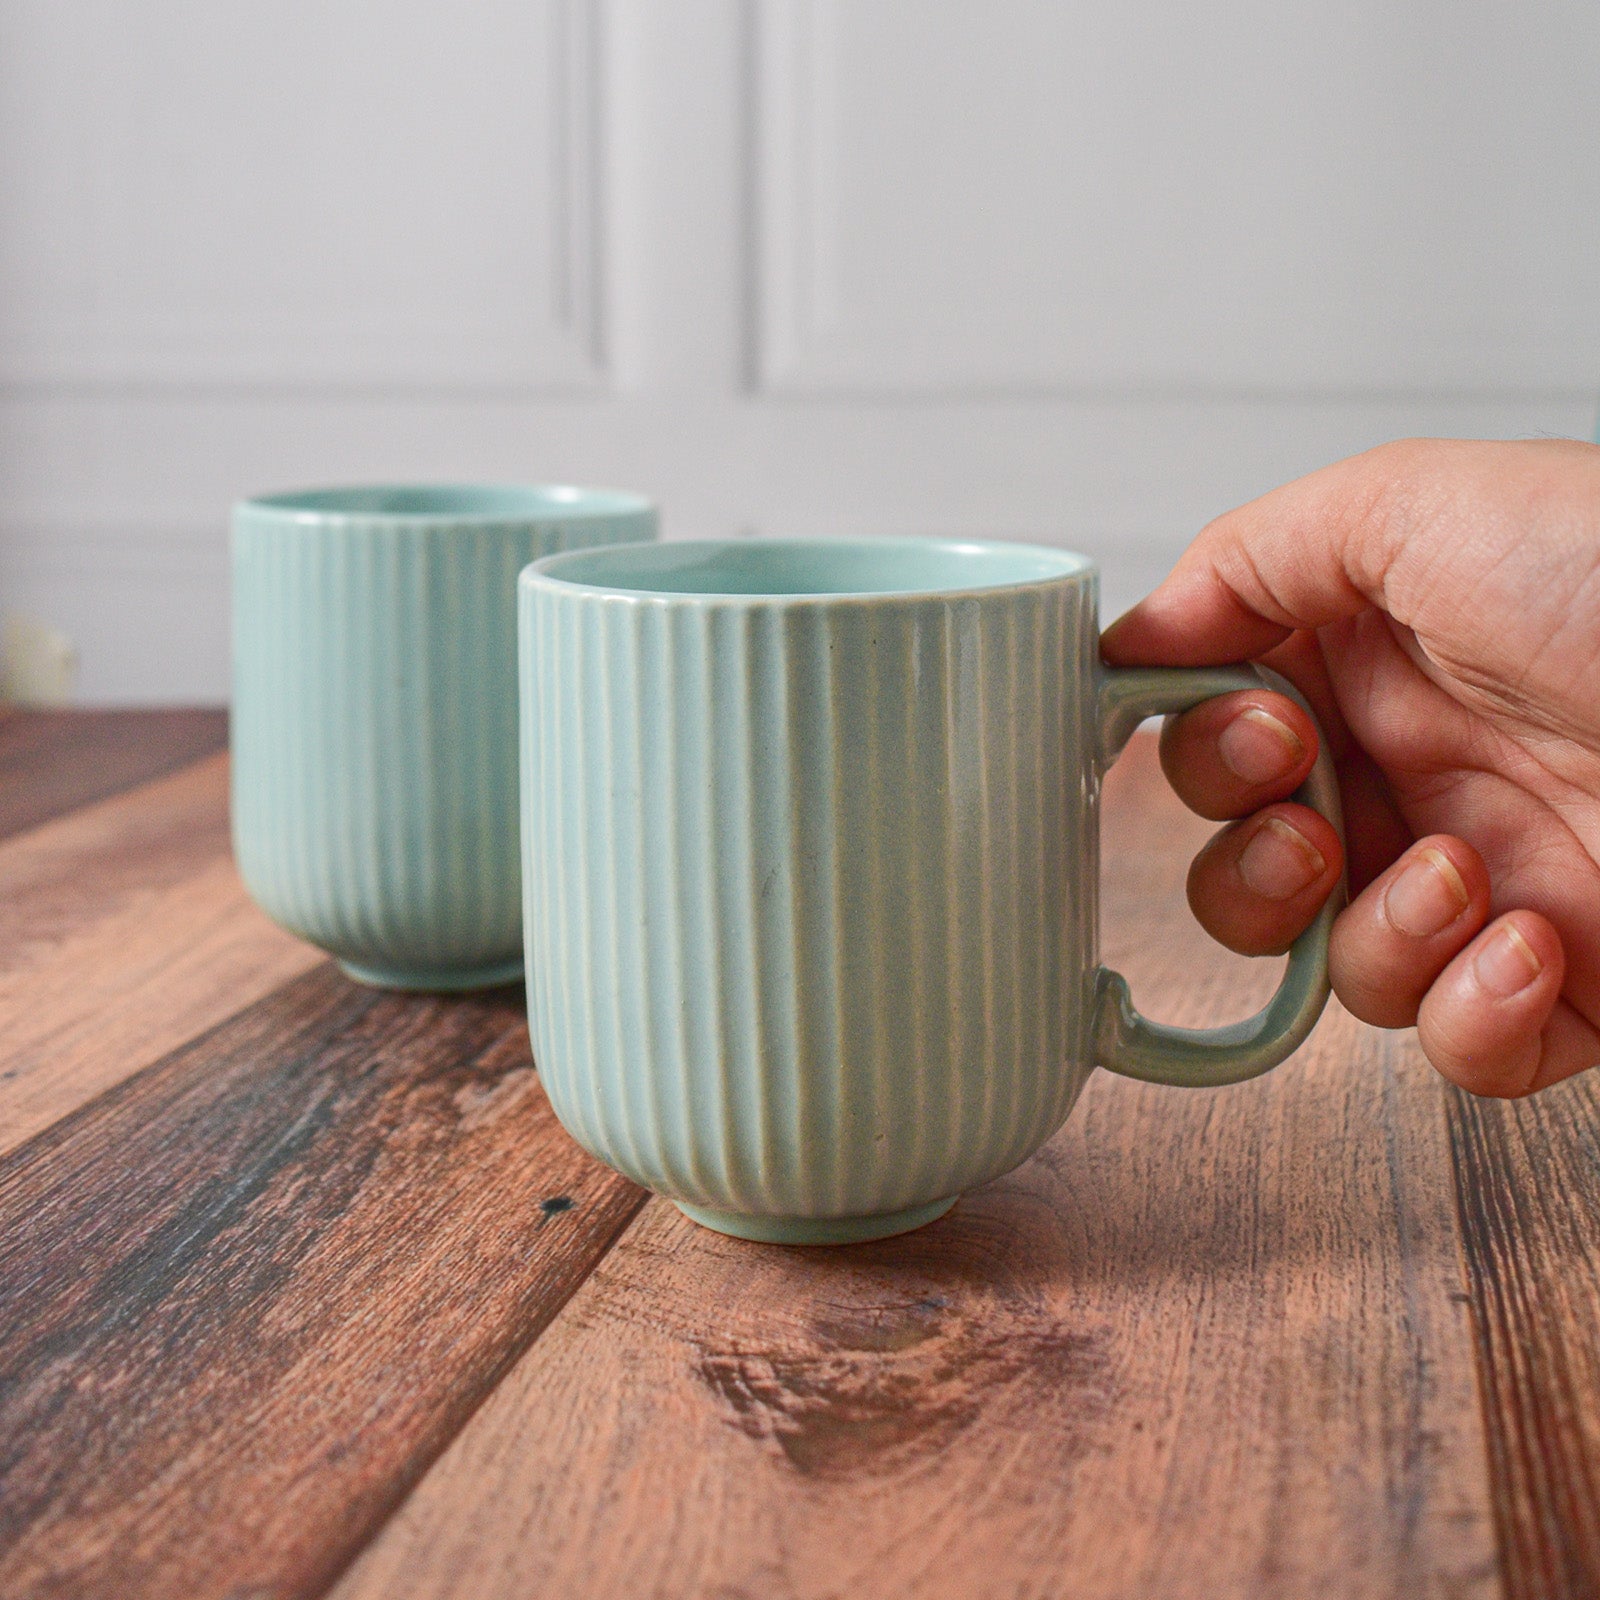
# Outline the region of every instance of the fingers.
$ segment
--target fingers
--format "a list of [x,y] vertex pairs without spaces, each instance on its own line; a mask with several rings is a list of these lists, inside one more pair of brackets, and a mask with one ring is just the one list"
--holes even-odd
[[1482,929],[1489,915],[1490,891],[1488,872],[1477,852],[1463,841],[1443,835],[1418,841],[1351,902],[1335,923],[1329,954],[1329,977],[1342,1003],[1359,1019],[1383,1027],[1407,1027],[1416,1022],[1423,999],[1445,968]]
[[1551,924],[1536,912],[1518,909],[1496,919],[1445,968],[1419,1007],[1418,1035],[1427,1056],[1444,1076],[1475,1094],[1506,1097],[1525,1095],[1600,1062],[1600,1033],[1560,997],[1565,965],[1560,938]]
[[[1503,602],[1479,605],[1485,574],[1501,574],[1501,561],[1540,529],[1548,561],[1562,562],[1572,550],[1587,573],[1587,555],[1560,529],[1587,526],[1600,473],[1600,449],[1573,441],[1484,441],[1400,440],[1329,466],[1223,515],[1203,529],[1162,584],[1107,631],[1101,643],[1105,660],[1118,665],[1205,665],[1258,657],[1296,630],[1321,629],[1374,608],[1424,632],[1455,634],[1466,617],[1477,627]],[[1480,643],[1480,664],[1510,671],[1525,664],[1514,627]],[[1527,605],[1551,607],[1548,583],[1544,596],[1531,593]],[[1566,610],[1556,605],[1546,615],[1562,622]]]
[[1317,752],[1317,734],[1310,718],[1295,702],[1263,688],[1219,696],[1167,721],[1162,730],[1160,751],[1163,769],[1176,792],[1189,808],[1214,821],[1243,817],[1270,802],[1286,798],[1309,774]]
[[1101,645],[1105,659],[1113,664],[1204,665],[1257,657],[1281,643],[1295,629],[1315,629],[1383,603],[1384,582],[1415,500],[1410,486],[1428,470],[1430,444],[1387,445],[1311,474],[1216,519],[1200,533],[1161,585],[1104,633]]
[[[1560,936],[1547,919],[1533,910],[1511,910],[1490,922],[1490,882],[1482,859],[1468,843],[1449,836],[1431,836],[1413,844],[1342,913],[1334,927],[1328,963],[1333,988],[1346,1007],[1362,1021],[1385,1027],[1416,1026],[1425,1055],[1446,1078],[1477,1095],[1522,1096],[1600,1064],[1600,1031],[1561,996],[1566,964]],[[1279,802],[1221,831],[1197,857],[1189,875],[1189,903],[1205,930],[1230,949],[1249,955],[1282,953],[1308,925],[1338,880],[1341,864],[1337,835],[1325,820],[1305,807]]]
[[1412,833],[1402,816],[1379,766],[1358,746],[1354,746],[1336,763],[1348,844],[1347,881],[1352,896],[1359,894],[1398,859],[1412,843]]
[[1257,955],[1282,953],[1309,924],[1339,880],[1344,862],[1338,836],[1330,823],[1309,808],[1291,803],[1274,804],[1217,834],[1193,861],[1188,880],[1188,899],[1197,919],[1211,936],[1238,953]]
[[1566,969],[1560,935],[1546,918],[1530,910],[1512,910],[1490,922],[1490,882],[1482,859],[1464,840],[1435,835],[1417,842],[1348,906],[1335,924],[1329,955],[1330,978],[1341,1001],[1358,1019],[1388,1028],[1416,1024],[1423,1051],[1445,1077],[1475,1094],[1511,1097],[1529,1093],[1600,1063],[1600,1032],[1560,996]]
[[[1161,760],[1171,786],[1191,809],[1213,821],[1240,818],[1267,803],[1288,797],[1309,772],[1317,750],[1317,726],[1293,701],[1263,689],[1220,697],[1167,719],[1162,731]],[[1265,661],[1293,681],[1316,710],[1334,758],[1349,841],[1347,873],[1352,892],[1358,892],[1393,862],[1413,840],[1376,763],[1349,735],[1333,697],[1315,635],[1297,632]]]
[[[1166,720],[1161,739],[1161,763],[1175,791],[1194,812],[1214,820],[1240,819],[1289,796],[1308,775],[1317,752],[1317,730],[1310,717],[1294,702],[1263,688],[1222,696]],[[1251,892],[1240,874],[1240,862],[1254,835],[1250,830],[1230,830],[1213,841],[1196,861],[1190,875],[1190,900],[1201,923],[1221,942],[1240,952],[1258,954],[1286,948],[1311,920],[1324,898],[1320,891],[1284,898]],[[1410,842],[1410,836],[1371,760],[1351,745],[1338,767],[1351,841],[1351,879],[1359,888],[1388,867]],[[1339,857],[1331,828],[1313,822],[1307,843],[1326,863]],[[1412,1022],[1422,989],[1459,945],[1445,951],[1408,1002]],[[1261,841],[1251,859],[1260,861],[1270,841]],[[1278,814],[1285,823],[1299,808]]]

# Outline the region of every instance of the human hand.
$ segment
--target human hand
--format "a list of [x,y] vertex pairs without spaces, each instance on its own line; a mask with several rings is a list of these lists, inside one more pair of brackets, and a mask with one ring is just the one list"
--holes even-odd
[[[1565,441],[1510,443],[1423,440],[1388,445],[1312,474],[1216,520],[1199,535],[1168,578],[1103,636],[1104,659],[1116,665],[1212,665],[1257,658],[1295,681],[1322,718],[1339,774],[1348,830],[1351,902],[1336,921],[1328,960],[1334,992],[1358,1018],[1386,1027],[1417,1025],[1424,1052],[1446,1077],[1480,1095],[1521,1096],[1600,1062],[1600,447]],[[1178,794],[1204,817],[1236,820],[1198,855],[1189,876],[1189,900],[1202,926],[1229,948],[1252,955],[1281,951],[1301,932],[1338,881],[1343,861],[1332,826],[1286,798],[1308,773],[1317,749],[1312,722],[1292,701],[1264,690],[1223,697],[1167,721],[1162,762]]]

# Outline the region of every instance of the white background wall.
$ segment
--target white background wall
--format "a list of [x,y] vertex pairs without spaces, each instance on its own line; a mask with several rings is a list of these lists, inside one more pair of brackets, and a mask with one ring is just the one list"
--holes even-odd
[[1516,7],[1476,0],[743,0],[0,0],[0,606],[37,613],[77,638],[87,700],[221,700],[227,687],[226,506],[249,490],[379,478],[561,479],[641,486],[660,495],[669,535],[877,531],[986,533],[1072,544],[1103,559],[1108,615],[1149,587],[1208,516],[1322,462],[1398,434],[1590,434],[1600,378],[1600,6],[1580,0]]

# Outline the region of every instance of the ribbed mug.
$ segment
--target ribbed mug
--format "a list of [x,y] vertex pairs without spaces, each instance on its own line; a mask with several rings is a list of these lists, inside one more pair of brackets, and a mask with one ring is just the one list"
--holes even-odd
[[242,501],[233,515],[232,823],[237,864],[252,896],[283,927],[332,953],[353,978],[391,988],[461,990],[516,980],[522,972],[516,747],[516,575],[529,561],[560,550],[655,538],[656,511],[633,494],[561,487],[439,486],[332,488]]
[[[1253,668],[1112,671],[1099,663],[1094,564],[1077,554],[1019,545],[899,540],[661,544],[565,554],[536,563],[520,577],[521,739],[526,962],[531,1036],[543,1085],[564,1126],[593,1154],[713,1229],[775,1243],[833,1243],[887,1236],[934,1220],[965,1190],[1019,1165],[1062,1124],[1094,1065],[1157,1081],[1210,1086],[1256,1075],[1288,1056],[1324,1005],[1331,903],[1294,947],[1280,991],[1256,1018],[1196,1033],[1148,1022],[1133,1010],[1122,978],[1097,966],[1099,778],[1141,719],[1272,679]],[[1336,788],[1325,752],[1301,795],[1338,824]]]

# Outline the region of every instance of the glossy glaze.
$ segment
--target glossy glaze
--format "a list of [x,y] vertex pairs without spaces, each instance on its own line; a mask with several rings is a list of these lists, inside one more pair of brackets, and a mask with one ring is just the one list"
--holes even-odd
[[524,572],[520,585],[524,884],[530,1027],[545,1089],[564,1124],[591,1152],[711,1226],[756,1239],[823,1243],[880,1236],[931,1221],[962,1191],[1018,1165],[1061,1125],[1097,1058],[1096,1029],[1135,1065],[1219,1078],[1259,1070],[1287,1053],[1325,995],[1321,950],[1301,950],[1293,995],[1250,1040],[1200,1041],[1134,1021],[1125,1041],[1096,1012],[1109,980],[1096,966],[1098,784],[1108,745],[1139,702],[1191,702],[1241,682],[1241,673],[1112,680],[1098,666],[1093,564],[1065,552],[904,540],[801,544],[668,545],[555,557]]
[[233,835],[240,870],[255,900],[280,924],[332,953],[360,981],[395,987],[460,990],[516,980],[521,970],[516,751],[515,592],[517,571],[538,556],[569,548],[655,536],[655,511],[639,497],[578,489],[399,487],[306,492],[246,501],[234,513]]

